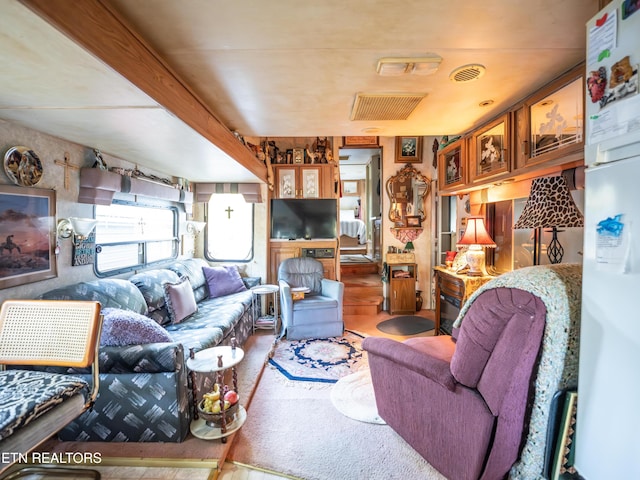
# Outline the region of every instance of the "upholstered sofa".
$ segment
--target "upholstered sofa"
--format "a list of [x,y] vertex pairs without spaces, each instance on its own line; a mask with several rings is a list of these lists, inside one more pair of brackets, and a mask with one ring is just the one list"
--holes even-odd
[[[103,279],[75,284],[46,292],[40,298],[65,300],[84,299],[97,300],[105,313],[102,340],[99,355],[100,387],[94,408],[66,427],[59,435],[62,440],[83,441],[181,442],[187,434],[192,416],[192,391],[186,363],[190,350],[196,351],[222,344],[230,344],[232,337],[241,346],[252,333],[251,303],[252,297],[249,287],[259,284],[260,279],[253,277],[239,279],[242,285],[235,293],[227,293],[225,278],[206,278],[204,266],[208,273],[219,270],[212,268],[203,259],[187,259],[173,262],[165,267],[137,273],[128,279]],[[197,310],[178,322],[175,317],[176,311],[182,306],[173,304],[167,288],[187,285],[192,291]],[[136,320],[135,328],[130,327],[130,316]],[[217,292],[215,296],[213,290],[215,281]]]

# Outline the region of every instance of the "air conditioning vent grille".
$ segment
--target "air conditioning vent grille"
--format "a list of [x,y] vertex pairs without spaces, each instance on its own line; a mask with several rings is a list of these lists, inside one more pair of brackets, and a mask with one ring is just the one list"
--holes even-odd
[[486,70],[484,66],[477,64],[467,65],[460,67],[456,69],[451,73],[449,78],[453,81],[459,83],[463,83],[475,80],[483,76]]
[[411,114],[422,100],[426,97],[427,93],[411,94],[367,94],[357,93],[351,116],[351,120],[377,121],[386,120],[406,120]]

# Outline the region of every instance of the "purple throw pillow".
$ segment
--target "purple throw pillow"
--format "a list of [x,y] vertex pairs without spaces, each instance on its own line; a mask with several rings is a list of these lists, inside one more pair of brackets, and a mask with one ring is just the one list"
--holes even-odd
[[217,267],[202,267],[204,274],[206,278],[209,290],[209,296],[212,298],[220,297],[229,294],[241,292],[247,290],[245,285],[240,275],[236,266],[221,266]]
[[165,301],[170,319],[173,324],[179,323],[197,311],[197,306],[193,290],[190,281],[184,276],[177,284],[165,283],[163,285],[165,296]]
[[143,315],[128,310],[113,308],[103,308],[101,312],[103,316],[102,330],[100,344],[103,346],[116,346],[139,345],[148,343],[165,342],[171,342],[172,340],[167,331],[152,319]]

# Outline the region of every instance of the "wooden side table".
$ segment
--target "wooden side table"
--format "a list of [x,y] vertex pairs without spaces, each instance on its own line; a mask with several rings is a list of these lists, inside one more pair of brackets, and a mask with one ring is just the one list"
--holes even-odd
[[237,377],[236,366],[244,359],[244,351],[240,348],[235,346],[235,339],[233,339],[234,346],[218,346],[202,350],[190,356],[186,363],[192,379],[194,406],[194,419],[191,423],[190,430],[195,437],[208,440],[221,439],[222,443],[226,443],[226,437],[238,430],[246,420],[246,409],[240,405],[233,421],[227,424],[224,417],[220,428],[207,425],[205,421],[197,416],[199,399],[197,395],[195,373],[216,373],[216,381],[222,393],[224,385],[224,374],[227,369],[232,369],[233,389],[239,394],[237,386]]
[[436,277],[435,280],[435,298],[436,302],[435,317],[435,335],[439,335],[441,331],[449,335],[452,333],[452,327],[462,307],[471,294],[481,286],[495,277],[489,275],[477,277],[472,277],[462,274],[457,274],[445,267],[436,266],[434,269]]
[[416,311],[416,291],[417,265],[414,263],[398,263],[394,264],[388,264],[389,274],[389,314],[414,314]]

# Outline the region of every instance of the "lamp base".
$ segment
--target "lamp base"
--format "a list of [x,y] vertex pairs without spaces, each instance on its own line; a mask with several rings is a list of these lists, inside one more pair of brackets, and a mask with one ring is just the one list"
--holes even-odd
[[466,258],[469,269],[466,276],[486,276],[487,274],[485,268],[485,253],[481,246],[477,245],[471,245],[466,253]]

